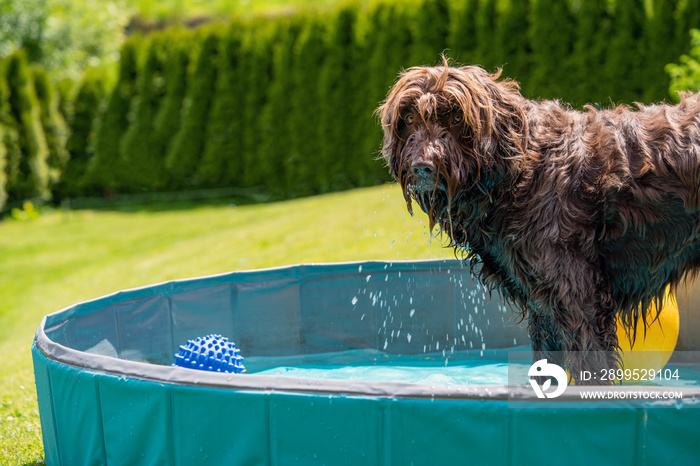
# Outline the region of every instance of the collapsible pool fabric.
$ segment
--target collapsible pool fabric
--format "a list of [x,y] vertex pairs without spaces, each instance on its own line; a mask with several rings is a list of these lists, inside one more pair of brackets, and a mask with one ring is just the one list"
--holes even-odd
[[[700,378],[688,381],[681,400],[581,400],[576,386],[554,401],[532,408],[512,403],[513,391],[508,382],[508,352],[518,351],[530,358],[527,331],[495,293],[491,298],[458,261],[378,262],[301,265],[176,281],[121,292],[72,306],[43,318],[32,348],[46,460],[48,465],[292,465],[426,465],[461,464],[520,465],[547,464],[697,464],[700,451]],[[175,366],[176,356],[191,339],[218,334],[231,341],[229,356],[215,348],[211,354],[225,360],[208,371]],[[183,352],[180,358],[193,365],[204,340]],[[678,347],[686,351],[697,350],[696,341],[682,332]],[[246,373],[216,372],[217,368],[244,366]]]

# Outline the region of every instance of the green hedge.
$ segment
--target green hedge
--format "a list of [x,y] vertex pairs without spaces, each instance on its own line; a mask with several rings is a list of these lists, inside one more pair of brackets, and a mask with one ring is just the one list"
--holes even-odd
[[45,132],[41,117],[41,105],[37,97],[32,72],[28,64],[24,53],[20,50],[7,58],[4,70],[9,94],[6,103],[8,107],[8,121],[10,129],[17,131],[16,146],[9,151],[12,155],[9,161],[7,175],[7,191],[10,198],[24,199],[31,198],[48,199],[50,195],[49,186],[50,181],[48,160],[50,155]]
[[90,70],[84,74],[82,81],[78,83],[75,95],[71,100],[72,105],[67,118],[71,132],[66,144],[69,157],[69,162],[61,177],[57,186],[54,190],[54,198],[59,199],[65,199],[98,194],[99,191],[90,190],[86,183],[86,174],[90,161],[94,155],[97,123],[97,117],[103,110],[110,82],[109,76],[102,72],[95,70]]
[[89,73],[76,86],[68,122],[73,134],[67,140],[54,93],[41,74],[24,71],[22,56],[4,60],[0,77],[0,204],[6,190],[12,201],[34,196],[45,197],[51,188],[56,198],[125,192],[233,187],[261,189],[276,198],[298,197],[386,181],[387,171],[377,159],[382,135],[373,112],[403,67],[438,63],[441,52],[464,64],[479,64],[490,70],[503,66],[504,74],[521,82],[524,94],[533,98],[557,98],[577,106],[590,102],[607,106],[617,102],[658,101],[668,97],[669,78],[663,68],[688,50],[689,29],[700,26],[700,2],[689,0],[386,0],[348,4],[324,13],[301,12],[290,16],[222,22],[195,30],[167,30],[144,37],[131,37],[122,47],[118,80],[110,86],[107,77]]
[[121,49],[121,57],[117,81],[110,95],[104,112],[100,115],[95,132],[94,154],[88,162],[85,178],[81,182],[88,190],[99,190],[105,193],[112,193],[121,189],[128,184],[130,174],[121,151],[121,140],[130,128],[131,107],[136,95],[137,65],[138,57],[141,46],[141,38],[137,37],[126,42]]
[[59,94],[54,88],[46,71],[42,68],[34,67],[32,69],[36,95],[40,110],[41,123],[45,135],[48,152],[47,163],[49,171],[49,189],[54,190],[66,168],[70,159],[70,155],[67,148],[67,142],[69,135],[68,125],[59,109]]

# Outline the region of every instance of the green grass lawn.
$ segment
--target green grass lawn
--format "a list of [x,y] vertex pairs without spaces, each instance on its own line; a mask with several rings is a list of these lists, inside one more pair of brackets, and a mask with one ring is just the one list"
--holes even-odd
[[127,210],[47,212],[33,222],[3,221],[0,225],[0,389],[0,465],[32,464],[44,458],[30,352],[33,335],[43,316],[69,305],[123,289],[175,279],[214,274],[228,271],[304,263],[383,259],[411,259],[453,257],[451,250],[442,248],[439,240],[429,237],[425,215],[409,216],[400,190],[395,184],[278,203],[241,206],[204,204],[143,206]]

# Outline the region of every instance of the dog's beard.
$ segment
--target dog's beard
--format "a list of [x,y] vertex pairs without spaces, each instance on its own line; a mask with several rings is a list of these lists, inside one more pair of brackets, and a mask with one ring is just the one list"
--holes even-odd
[[[448,219],[450,215],[451,199],[442,183],[438,181],[431,183],[425,180],[418,180],[407,185],[405,193],[410,200],[414,200],[427,215],[430,221],[431,232],[436,224],[440,226]],[[410,214],[414,214],[411,202],[408,206]]]
[[449,190],[449,181],[444,174],[439,171],[433,179],[423,179],[411,177],[404,187],[404,195],[406,199],[409,213],[414,216],[413,203],[414,201],[428,217],[430,234],[434,234],[436,226],[450,237],[452,246],[456,246],[455,241],[465,236],[456,233],[463,228],[460,223],[465,221],[459,207],[462,203],[463,193],[451,194]]
[[483,233],[483,224],[486,220],[484,213],[487,205],[491,202],[490,195],[477,180],[459,179],[460,184],[446,173],[444,166],[438,165],[436,176],[431,179],[422,179],[407,175],[402,184],[403,191],[409,213],[414,216],[413,202],[415,202],[428,217],[430,234],[446,234],[450,240],[444,245],[455,249],[455,255],[471,260],[475,257],[470,245],[476,233]]

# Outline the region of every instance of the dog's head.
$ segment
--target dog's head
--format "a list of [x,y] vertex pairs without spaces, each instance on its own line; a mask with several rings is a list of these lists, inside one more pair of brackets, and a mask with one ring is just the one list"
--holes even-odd
[[515,168],[513,161],[524,153],[526,123],[523,107],[525,100],[520,94],[518,84],[508,80],[497,81],[501,72],[490,74],[477,66],[451,67],[444,57],[442,66],[411,68],[403,72],[389,93],[386,100],[378,109],[384,133],[382,153],[393,176],[402,187],[408,208],[412,213],[411,198],[415,199],[430,218],[431,228],[436,222],[442,226],[459,197],[473,192],[488,195],[492,188],[511,179]]

